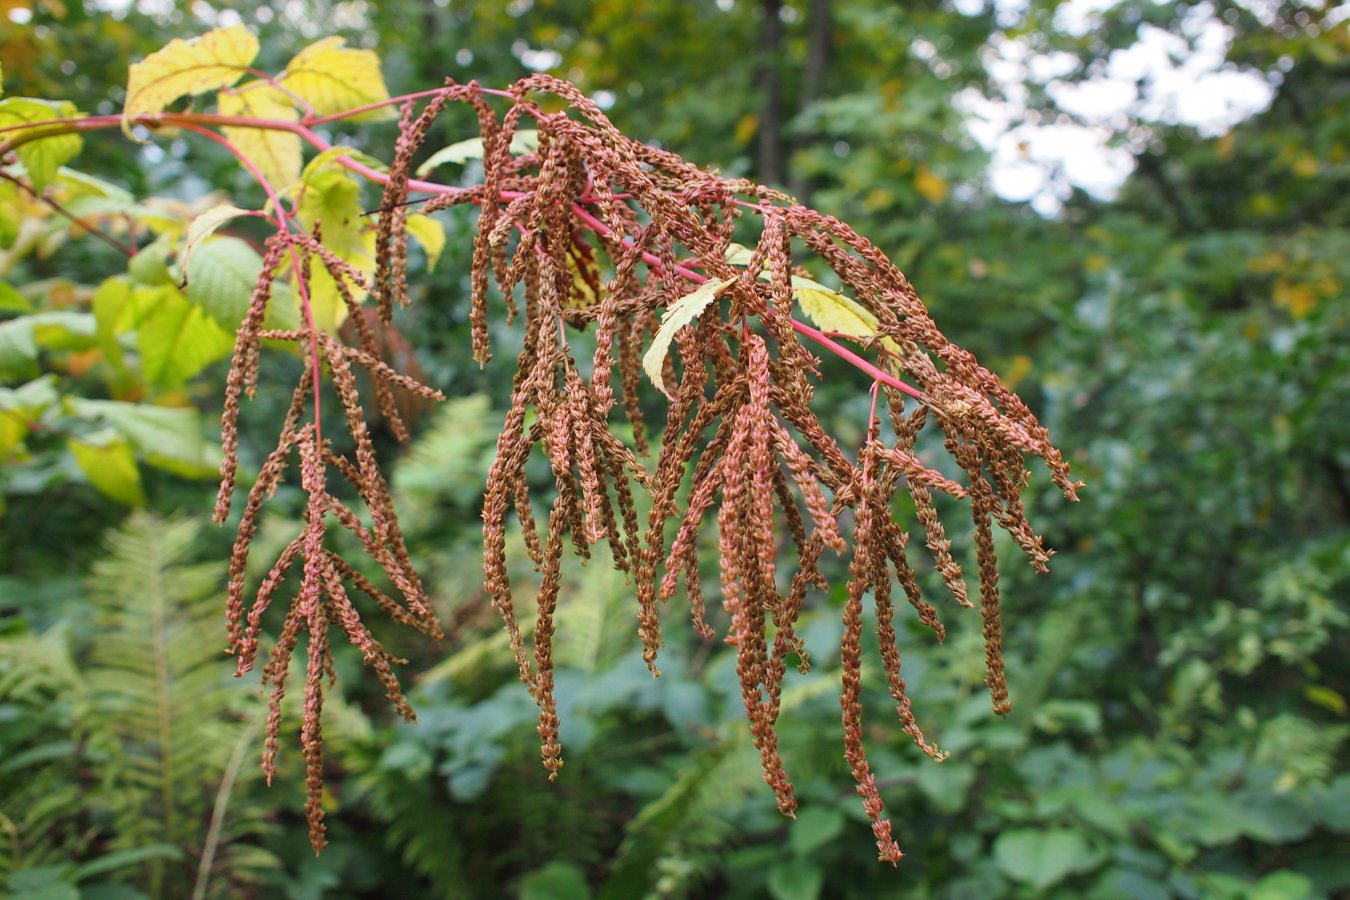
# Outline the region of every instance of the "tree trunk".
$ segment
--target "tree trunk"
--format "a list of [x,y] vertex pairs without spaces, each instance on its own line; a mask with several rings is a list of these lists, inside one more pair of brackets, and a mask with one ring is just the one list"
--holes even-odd
[[780,16],[781,0],[762,0],[763,17],[760,34],[757,82],[761,95],[757,151],[757,179],[766,184],[782,185],[784,181],[782,131],[782,91],[779,67],[780,63],[783,29]]

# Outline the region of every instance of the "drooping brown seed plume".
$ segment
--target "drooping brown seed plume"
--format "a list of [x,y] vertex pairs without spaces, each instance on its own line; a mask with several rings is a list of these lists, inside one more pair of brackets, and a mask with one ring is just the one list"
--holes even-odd
[[[439,626],[409,556],[364,417],[371,404],[403,435],[391,395],[394,387],[430,398],[440,395],[384,360],[354,297],[371,292],[385,321],[406,301],[407,201],[413,158],[438,114],[455,102],[471,107],[483,142],[483,184],[439,187],[427,211],[472,204],[478,210],[470,280],[471,353],[482,363],[491,355],[493,317],[524,318],[516,371],[482,506],[485,592],[501,616],[521,678],[540,709],[541,758],[552,779],[563,767],[551,650],[564,547],[586,557],[601,542],[634,585],[636,631],[653,674],[663,639],[660,606],[685,592],[695,630],[706,640],[727,629],[750,732],[781,812],[793,816],[796,801],[776,732],[788,662],[810,665],[796,622],[815,592],[827,588],[828,552],[843,556],[847,574],[840,695],[844,749],[883,861],[901,857],[863,746],[861,633],[866,597],[875,607],[881,666],[900,726],[924,753],[942,757],[918,726],[901,672],[894,587],[940,640],[945,633],[936,606],[923,596],[913,554],[920,545],[958,606],[973,605],[935,499],[971,506],[988,686],[999,714],[1009,709],[993,524],[1005,529],[1038,570],[1050,555],[1025,518],[1026,457],[1037,456],[1070,499],[1078,485],[1031,410],[987,369],[940,331],[907,279],[880,251],[845,224],[766,188],[724,177],[626,137],[574,85],[536,74],[494,97],[476,84],[448,84],[420,111],[405,107],[375,239],[379,264],[371,280],[324,247],[321,235],[278,234],[239,332],[225,400],[223,476],[216,518],[225,520],[235,485],[239,404],[256,383],[261,340],[289,341],[315,360],[297,385],[276,446],[247,495],[232,561],[228,609],[230,639],[242,673],[257,659],[262,615],[298,563],[300,580],[263,673],[271,693],[264,762],[270,773],[280,744],[282,699],[292,654],[308,633],[303,729],[312,839],[322,845],[320,718],[325,674],[332,670],[329,630],[339,628],[360,651],[401,715],[412,716],[387,655],[353,602],[361,594],[396,621],[439,636]],[[261,327],[276,277],[302,278],[303,268],[280,265],[288,252],[328,272],[348,309],[358,347],[307,329],[283,332]],[[308,501],[303,532],[287,545],[251,601],[245,595],[245,565],[262,507],[295,459]],[[885,397],[891,437],[872,414],[863,447],[845,447],[821,422],[813,391],[827,372]],[[541,580],[532,639],[515,612],[506,549],[513,516]],[[352,534],[394,588],[380,587],[324,545],[333,525]],[[666,419],[655,460],[647,453],[649,400],[642,369],[665,383]],[[723,614],[709,613],[699,572],[709,548],[717,555]],[[913,498],[922,543],[891,518],[892,497],[902,490]],[[332,381],[343,416],[319,415],[319,364]],[[525,470],[536,455],[547,461],[552,487],[532,498]],[[513,155],[512,138],[526,126],[538,131],[538,149]],[[352,453],[340,456],[321,429],[344,428]],[[374,399],[363,398],[354,370],[369,374]],[[854,365],[856,374],[821,361],[832,355]],[[801,265],[839,287],[803,279]],[[654,339],[670,350],[645,360]],[[929,458],[940,445],[951,461]]]

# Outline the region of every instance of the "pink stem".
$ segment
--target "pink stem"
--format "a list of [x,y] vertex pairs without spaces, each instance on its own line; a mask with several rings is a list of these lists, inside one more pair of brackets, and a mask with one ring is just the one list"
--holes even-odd
[[[303,314],[310,336],[310,352],[314,389],[314,415],[315,437],[318,446],[322,447],[320,397],[321,363],[318,348],[318,333],[312,311],[306,282],[297,256],[292,251],[291,260]],[[184,123],[182,127],[204,136],[219,143],[235,156],[246,169],[255,177],[276,209],[275,221],[280,231],[290,233],[286,211],[272,186],[250,158],[224,137],[211,130],[192,123]]]

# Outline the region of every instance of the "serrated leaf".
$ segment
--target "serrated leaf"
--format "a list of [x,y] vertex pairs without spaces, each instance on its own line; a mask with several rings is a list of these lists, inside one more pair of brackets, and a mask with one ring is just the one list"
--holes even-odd
[[[336,36],[323,39],[301,50],[290,62],[280,83],[309,103],[318,115],[329,115],[388,99],[389,95],[380,70],[379,57],[372,51],[344,47],[346,39]],[[381,109],[365,114],[357,119],[388,118],[394,115],[393,111]]]
[[[462,164],[471,160],[482,159],[485,151],[482,137],[476,137],[457,142],[441,149],[425,160],[415,171],[418,176],[425,176],[440,165],[447,164]],[[537,130],[525,129],[513,133],[509,152],[515,155],[523,155],[536,151],[539,146],[539,135]]]
[[68,446],[78,465],[92,486],[114,501],[132,506],[142,506],[146,502],[131,443],[115,433],[110,433],[103,441],[71,438],[68,442]]
[[161,407],[129,402],[90,399],[70,396],[64,400],[70,414],[106,423],[127,439],[147,463],[187,477],[200,478],[218,475],[219,446],[204,439],[201,417],[196,409]]
[[[793,295],[806,317],[824,331],[866,338],[875,336],[877,327],[877,319],[871,312],[851,298],[807,278],[793,276],[791,280]],[[902,347],[892,339],[882,337],[878,343],[889,352],[897,356],[903,355]]]
[[[22,163],[35,190],[42,191],[56,176],[61,167],[82,149],[82,140],[78,134],[56,134],[34,137],[50,130],[41,126],[30,128],[19,128],[4,133],[5,141],[32,139],[14,149]],[[29,123],[38,123],[74,116],[76,112],[74,105],[65,101],[58,103],[22,97],[11,97],[0,101],[0,127],[20,126]]]
[[123,112],[123,130],[130,135],[130,121],[138,115],[158,113],[174,100],[187,95],[197,95],[233,85],[246,71],[259,51],[258,39],[241,23],[188,40],[175,39],[163,48],[130,67],[126,101]]
[[662,318],[661,324],[651,346],[643,358],[643,368],[655,386],[669,398],[674,399],[664,385],[662,373],[665,358],[675,334],[680,328],[690,323],[705,309],[715,301],[719,294],[735,281],[734,277],[716,282],[709,281],[669,306]]
[[[200,307],[211,319],[232,333],[239,325],[247,311],[252,294],[262,270],[263,261],[260,255],[244,241],[231,237],[216,237],[201,245],[195,253],[194,275],[186,290],[188,299]],[[287,330],[297,328],[300,320],[294,293],[287,283],[274,281],[263,327]]]
[[210,364],[229,355],[233,347],[233,336],[210,318],[203,310],[171,284],[153,288],[139,287],[134,289],[130,305],[143,376],[152,384],[162,389],[180,386]]
[[445,245],[446,239],[444,228],[440,222],[432,217],[420,214],[408,216],[406,223],[407,231],[420,243],[427,258],[427,271],[433,271]]
[[[275,192],[281,193],[299,179],[302,160],[302,143],[299,135],[291,132],[269,129],[227,126],[223,129],[225,137],[245,156],[253,162]],[[299,116],[290,97],[267,82],[252,82],[239,89],[219,94],[217,100],[219,113],[224,114],[285,121],[297,121]]]
[[[875,316],[855,300],[814,280],[799,276],[791,276],[792,294],[808,319],[825,331],[865,338],[875,335],[878,323]],[[748,266],[753,256],[753,249],[734,243],[727,247],[724,256],[728,263],[740,267]],[[878,343],[897,356],[903,354],[900,347],[893,339],[884,338]],[[760,272],[759,279],[767,282],[771,277],[768,272]]]
[[179,255],[179,263],[182,269],[182,281],[179,287],[186,287],[190,281],[190,261],[195,250],[212,234],[227,221],[236,217],[258,215],[255,211],[244,210],[229,204],[221,204],[200,215],[190,223],[186,230],[183,247]]

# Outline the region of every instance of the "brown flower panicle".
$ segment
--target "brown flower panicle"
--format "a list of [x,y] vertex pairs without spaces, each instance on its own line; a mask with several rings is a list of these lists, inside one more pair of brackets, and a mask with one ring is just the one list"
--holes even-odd
[[[490,358],[492,316],[524,317],[510,399],[482,502],[485,592],[502,618],[521,678],[540,709],[541,759],[552,780],[563,766],[551,652],[565,546],[585,558],[601,542],[634,585],[636,629],[652,673],[663,641],[660,607],[684,591],[696,632],[709,640],[725,622],[751,735],[781,812],[792,817],[796,804],[776,731],[787,665],[810,666],[796,623],[814,591],[827,589],[825,551],[845,557],[848,575],[843,615],[841,707],[844,749],[883,861],[901,857],[863,746],[861,636],[865,601],[871,597],[883,671],[901,728],[931,757],[945,756],[919,730],[901,672],[894,586],[940,641],[946,633],[935,606],[923,596],[911,535],[892,515],[892,497],[904,490],[913,499],[925,553],[958,607],[973,606],[937,504],[969,503],[974,529],[987,682],[997,713],[1009,710],[993,525],[1003,528],[1040,571],[1051,554],[1029,525],[1019,496],[1029,483],[1028,456],[1039,457],[1070,499],[1077,488],[1062,457],[1025,403],[938,329],[907,279],[879,250],[843,223],[766,188],[721,176],[622,135],[574,85],[538,74],[511,86],[503,113],[477,84],[448,84],[419,112],[405,105],[376,233],[378,267],[370,280],[325,248],[321,235],[280,233],[269,241],[262,275],[240,328],[226,392],[218,521],[226,519],[236,484],[239,399],[254,392],[261,340],[290,342],[322,364],[342,407],[348,454],[334,451],[331,416],[320,417],[314,367],[301,375],[277,443],[247,494],[232,560],[227,621],[241,674],[256,663],[264,612],[298,564],[299,582],[262,675],[271,689],[264,767],[274,769],[288,666],[303,633],[307,634],[303,729],[312,840],[323,844],[321,714],[325,678],[332,678],[331,629],[357,646],[401,715],[412,718],[388,655],[365,624],[353,598],[361,594],[395,621],[438,637],[440,628],[410,559],[371,440],[356,370],[367,373],[375,408],[404,436],[393,389],[430,399],[440,394],[386,362],[356,296],[371,292],[385,326],[408,299],[406,259],[410,167],[435,118],[453,102],[472,108],[483,143],[483,183],[468,187],[444,186],[425,210],[470,204],[479,209],[470,280],[472,352],[481,363]],[[287,253],[330,274],[348,310],[353,347],[327,334],[262,328],[271,289]],[[889,413],[890,439],[873,413],[862,448],[847,448],[828,432],[812,405],[826,350],[855,363]],[[252,598],[245,596],[245,564],[261,510],[295,457],[307,503],[303,531],[284,549]],[[823,265],[846,299],[876,320],[872,335],[826,334],[801,321],[795,305],[802,259]],[[537,615],[528,644],[513,603],[506,548],[513,516],[539,577]],[[643,360],[663,315],[708,280],[722,288],[687,325],[673,332],[664,358]],[[657,366],[670,398],[655,460],[648,455],[643,365]],[[394,590],[386,590],[327,546],[333,526],[352,535]],[[723,614],[710,615],[703,593],[703,555],[715,546]],[[532,496],[525,469],[536,453],[548,461],[552,489]],[[538,130],[538,149],[513,156],[512,137],[525,126]],[[938,466],[928,455],[940,443],[951,461]],[[756,235],[747,258],[732,241]],[[648,494],[642,523],[635,489]],[[919,442],[930,427],[940,439]]]

